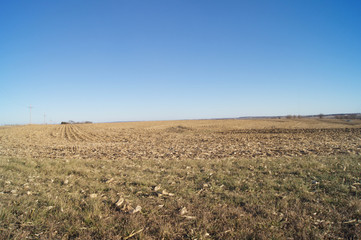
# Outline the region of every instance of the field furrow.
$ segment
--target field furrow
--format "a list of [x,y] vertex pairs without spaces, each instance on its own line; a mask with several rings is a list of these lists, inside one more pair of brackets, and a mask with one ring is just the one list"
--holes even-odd
[[70,134],[72,140],[74,141],[78,141],[82,140],[75,132],[74,130],[74,126],[72,125],[68,125],[69,130],[69,134]]
[[65,136],[65,125],[61,125],[60,132],[60,137],[63,139],[67,138]]
[[92,136],[84,131],[83,132],[83,128],[81,131],[81,127],[74,125],[73,128],[74,133],[83,141],[93,141],[95,137],[96,136]]
[[76,140],[71,131],[71,125],[65,125],[65,139],[71,142]]
[[[10,155],[14,152],[20,155],[28,156],[59,157],[71,157],[75,153],[71,149],[76,141],[78,151],[81,158],[114,159],[126,158],[131,159],[215,159],[245,157],[249,158],[287,156],[350,154],[361,154],[361,124],[357,125],[357,121],[345,125],[317,121],[309,121],[309,127],[305,128],[307,121],[289,122],[277,122],[271,120],[267,122],[258,121],[259,126],[253,122],[241,121],[207,121],[208,125],[196,121],[170,122],[136,123],[129,123],[69,125],[25,126],[14,128],[7,128],[0,131],[4,154]],[[259,128],[263,125],[271,125],[271,128]],[[300,125],[304,128],[293,128]],[[62,147],[57,147],[58,143]]]
[[136,233],[140,239],[360,239],[361,183],[361,121],[306,119],[289,120],[283,119],[258,120],[214,120],[52,125],[37,125],[0,127],[0,239],[126,239]]

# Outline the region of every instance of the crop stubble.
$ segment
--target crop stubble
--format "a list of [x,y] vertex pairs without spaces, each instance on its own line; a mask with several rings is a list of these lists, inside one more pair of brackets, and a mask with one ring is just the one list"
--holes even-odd
[[20,156],[37,158],[42,157],[49,158],[120,159],[210,159],[243,157],[247,158],[285,156],[322,155],[344,154],[348,153],[361,154],[361,123],[356,121],[349,123],[344,121],[326,120],[211,120],[209,121],[187,121],[116,123],[81,125],[37,125],[0,128],[1,145],[0,150],[0,155],[9,156]]
[[361,121],[352,121],[321,119],[268,119],[264,120],[212,120],[56,125],[40,125],[0,127],[0,238],[29,239],[202,239],[332,239],[342,238],[359,239],[361,216],[361,180],[359,174],[361,167]]

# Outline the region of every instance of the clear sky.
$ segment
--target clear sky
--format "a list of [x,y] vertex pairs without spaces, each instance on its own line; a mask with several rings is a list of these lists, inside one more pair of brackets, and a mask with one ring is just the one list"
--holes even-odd
[[33,123],[43,123],[44,112],[48,121],[57,122],[69,120],[103,122],[116,121],[214,118],[243,116],[361,112],[361,1],[305,0],[240,1],[216,0],[95,0],[29,1],[29,0],[0,1],[0,124],[23,124],[29,122],[29,105],[33,105],[32,114]]

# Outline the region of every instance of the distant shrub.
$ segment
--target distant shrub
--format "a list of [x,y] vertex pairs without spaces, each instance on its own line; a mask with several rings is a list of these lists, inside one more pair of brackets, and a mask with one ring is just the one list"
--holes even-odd
[[61,124],[92,124],[92,122],[91,121],[77,122],[71,120],[67,122],[61,122]]

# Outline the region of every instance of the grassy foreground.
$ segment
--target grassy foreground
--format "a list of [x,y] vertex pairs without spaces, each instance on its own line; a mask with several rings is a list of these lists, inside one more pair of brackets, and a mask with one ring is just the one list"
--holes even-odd
[[168,160],[124,160],[120,161],[78,160],[41,159],[0,157],[0,239],[194,239],[361,239],[361,156],[353,155],[338,155],[326,157],[309,156],[303,157],[258,159]]

